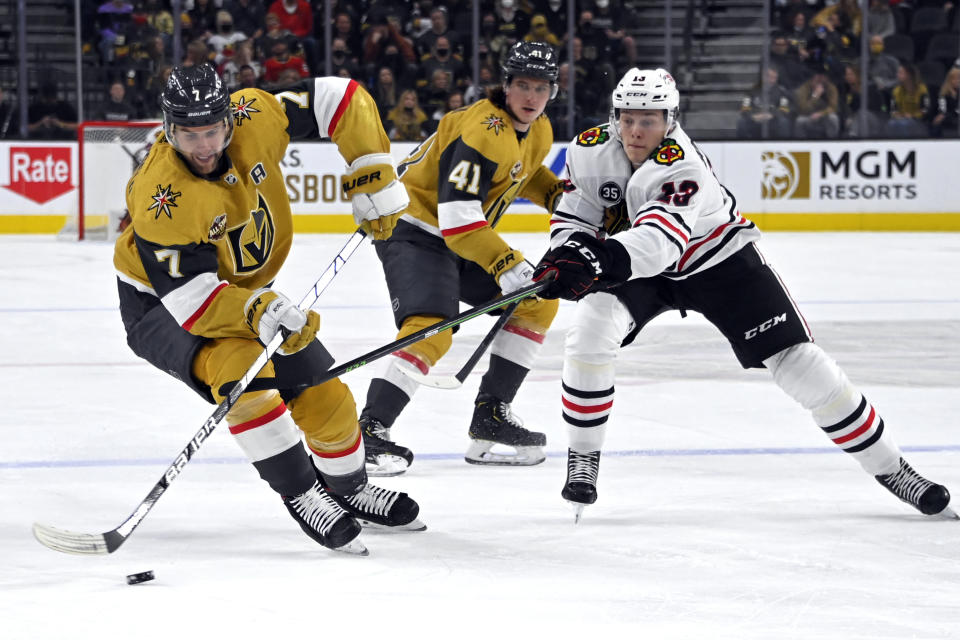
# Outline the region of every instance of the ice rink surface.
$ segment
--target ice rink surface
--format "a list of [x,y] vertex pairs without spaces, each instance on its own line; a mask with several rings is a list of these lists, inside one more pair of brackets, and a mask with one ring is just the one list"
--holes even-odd
[[[120,551],[105,557],[66,556],[39,545],[30,532],[34,521],[83,532],[103,533],[126,518],[213,409],[128,351],[121,326],[109,244],[58,242],[47,237],[3,237],[0,374],[4,410],[0,415],[0,638],[7,640],[111,638],[288,638],[609,637],[706,639],[835,638],[960,638],[960,523],[926,518],[895,499],[828,441],[804,411],[775,387],[764,370],[742,371],[720,334],[699,317],[657,319],[619,359],[616,402],[600,470],[599,497],[578,526],[559,494],[565,475],[566,435],[560,418],[559,387],[563,337],[574,306],[565,302],[539,360],[513,406],[529,427],[547,432],[549,458],[537,468],[493,468],[468,465],[462,459],[478,374],[456,392],[422,388],[394,428],[394,436],[418,455],[407,475],[378,482],[416,497],[429,530],[421,533],[363,533],[370,557],[348,557],[319,547],[300,532],[279,501],[245,461],[224,427],[217,430]],[[960,234],[779,234],[767,234],[759,247],[785,280],[821,343],[881,412],[887,426],[918,471],[960,493],[960,284]],[[322,337],[339,361],[349,360],[395,337],[385,287],[373,248],[363,245],[321,299]],[[300,236],[276,287],[297,299],[329,262],[345,236]],[[484,317],[465,324],[436,372],[455,372],[493,321]],[[344,377],[362,406],[368,381],[379,366],[371,364]],[[515,234],[509,240],[534,260],[543,252],[545,236]],[[127,587],[123,576],[151,569],[157,580]]]

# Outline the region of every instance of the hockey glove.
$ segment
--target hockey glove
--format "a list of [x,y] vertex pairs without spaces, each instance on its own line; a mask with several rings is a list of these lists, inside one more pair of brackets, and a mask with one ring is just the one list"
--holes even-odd
[[312,311],[305,313],[284,295],[268,289],[261,289],[254,292],[245,305],[247,324],[257,335],[261,343],[267,345],[279,331],[289,334],[280,349],[281,355],[288,355],[296,352],[309,345],[315,337],[320,325],[320,315]]
[[501,273],[499,277],[499,285],[504,295],[508,295],[513,292],[532,283],[532,279],[534,268],[522,258],[520,263]]
[[348,173],[343,180],[344,194],[351,198],[354,221],[377,240],[383,240],[390,236],[400,214],[409,205],[409,197],[403,184],[398,180],[391,155],[384,153],[359,156],[347,169]]
[[533,276],[534,282],[539,282],[552,276],[547,287],[538,294],[542,298],[551,299],[560,298],[571,300],[577,300],[593,290],[598,283],[608,287],[617,285],[630,278],[630,256],[620,243],[613,241],[602,241],[591,235],[583,232],[575,232],[563,244],[547,252],[536,267]]

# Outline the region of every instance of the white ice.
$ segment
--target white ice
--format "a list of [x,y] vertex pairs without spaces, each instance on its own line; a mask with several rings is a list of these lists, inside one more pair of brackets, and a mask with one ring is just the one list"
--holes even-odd
[[[178,382],[137,359],[126,346],[117,306],[110,245],[60,242],[44,237],[0,238],[0,390],[0,639],[452,637],[582,637],[628,631],[636,638],[888,638],[960,638],[960,523],[926,518],[892,497],[815,427],[807,414],[777,389],[763,370],[742,371],[720,334],[700,318],[670,314],[654,322],[620,358],[616,402],[599,475],[599,500],[575,526],[571,509],[561,498],[567,438],[559,414],[559,378],[563,337],[573,306],[564,304],[539,360],[513,406],[530,427],[547,432],[549,458],[534,468],[482,468],[463,462],[472,403],[485,361],[460,391],[421,389],[393,431],[418,457],[408,474],[380,482],[414,495],[429,529],[422,533],[363,533],[370,557],[347,557],[319,547],[303,535],[221,426],[122,548],[108,557],[76,557],[48,550],[30,535],[33,521],[82,532],[105,532],[125,519],[213,410]],[[760,247],[785,280],[819,341],[872,401],[916,469],[960,492],[960,339],[960,234],[780,234],[767,234]],[[322,338],[341,362],[393,340],[394,328],[374,249],[363,246],[321,298]],[[345,240],[344,236],[299,236],[277,287],[294,297],[310,285]],[[464,325],[438,372],[455,372],[493,320],[481,318]],[[361,406],[376,363],[345,376]],[[509,235],[512,244],[534,258],[543,251],[544,235]],[[127,587],[124,575],[151,569],[157,580]]]

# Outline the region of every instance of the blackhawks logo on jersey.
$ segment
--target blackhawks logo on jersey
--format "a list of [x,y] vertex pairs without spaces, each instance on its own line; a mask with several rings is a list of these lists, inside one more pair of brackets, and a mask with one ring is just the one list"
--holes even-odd
[[487,130],[493,129],[495,135],[499,135],[499,132],[506,127],[504,119],[492,113],[488,118],[481,123],[487,125]]
[[652,154],[655,162],[662,165],[670,165],[679,160],[683,159],[685,155],[684,151],[680,145],[673,139],[669,138],[665,138],[658,149]]
[[252,119],[251,113],[259,113],[260,110],[252,106],[256,102],[256,98],[251,98],[248,103],[246,96],[240,96],[239,100],[231,104],[235,121],[235,125],[239,127],[245,119]]
[[176,200],[183,194],[180,192],[173,192],[171,183],[164,187],[158,184],[156,193],[152,196],[153,204],[148,206],[148,211],[155,210],[155,219],[158,219],[161,214],[165,214],[170,219],[172,219],[171,207],[177,207]]
[[576,140],[577,146],[593,146],[602,144],[609,139],[608,125],[604,124],[586,130],[579,134]]

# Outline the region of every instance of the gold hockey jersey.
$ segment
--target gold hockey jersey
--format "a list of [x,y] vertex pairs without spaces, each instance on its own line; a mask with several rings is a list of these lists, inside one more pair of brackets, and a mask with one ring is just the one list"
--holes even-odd
[[271,284],[288,254],[292,239],[292,215],[280,164],[290,139],[331,138],[348,163],[364,154],[389,152],[389,143],[371,96],[353,80],[328,77],[310,79],[274,95],[257,89],[244,89],[231,95],[235,131],[219,170],[211,177],[196,176],[161,134],[127,185],[126,198],[132,221],[115,244],[114,264],[120,279],[144,293],[155,295],[184,329],[206,337],[254,337],[244,317],[244,306],[254,290]]
[[542,163],[550,149],[553,139],[550,121],[544,115],[534,121],[525,136],[518,136],[508,112],[486,98],[467,107],[453,111],[441,119],[437,132],[419,145],[397,168],[410,198],[410,204],[401,219],[435,236],[442,237],[449,248],[463,258],[476,262],[495,276],[501,271],[497,266],[511,249],[494,228],[512,201],[519,196],[525,197],[551,211],[564,184]]

